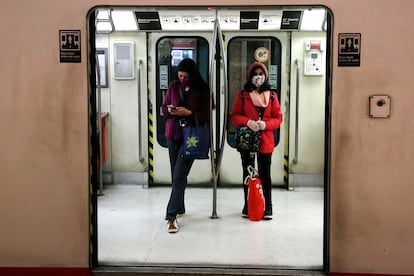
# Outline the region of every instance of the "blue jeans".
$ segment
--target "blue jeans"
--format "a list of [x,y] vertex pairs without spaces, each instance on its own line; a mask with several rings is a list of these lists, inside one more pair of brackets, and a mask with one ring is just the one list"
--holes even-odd
[[182,140],[178,141],[167,139],[167,143],[169,152],[171,174],[172,184],[172,189],[166,212],[166,220],[174,220],[177,214],[185,213],[184,194],[187,183],[187,177],[194,161],[193,159],[184,158],[180,153],[182,152],[183,142]]

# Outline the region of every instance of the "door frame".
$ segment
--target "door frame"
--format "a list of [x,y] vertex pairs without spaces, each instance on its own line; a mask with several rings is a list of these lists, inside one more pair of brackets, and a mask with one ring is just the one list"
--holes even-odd
[[[92,7],[86,16],[87,21],[88,61],[88,81],[89,115],[88,119],[89,125],[89,141],[90,149],[88,155],[89,161],[89,189],[90,207],[89,211],[90,221],[90,241],[89,245],[90,251],[89,260],[90,268],[94,268],[98,266],[97,217],[97,202],[99,177],[98,174],[99,170],[97,162],[99,155],[99,145],[97,131],[97,117],[96,112],[92,112],[96,109],[96,74],[94,69],[96,64],[94,53],[96,49],[95,40],[96,29],[95,24],[96,17],[95,12],[99,7]],[[324,212],[323,255],[323,271],[329,272],[329,249],[330,195],[330,167],[331,145],[331,134],[332,92],[333,46],[333,13],[328,7],[322,6],[327,12],[327,32],[326,63],[326,80],[325,84],[326,88],[325,123],[324,187]],[[260,6],[251,6],[255,9],[260,9]],[[149,9],[153,6],[140,6]],[[269,6],[262,7],[266,9],[272,8]],[[303,7],[311,7],[308,5],[303,5]],[[154,9],[159,9],[163,7],[157,7]],[[279,5],[274,8],[281,8]],[[137,7],[131,6],[132,9]],[[234,8],[239,9],[236,5]]]

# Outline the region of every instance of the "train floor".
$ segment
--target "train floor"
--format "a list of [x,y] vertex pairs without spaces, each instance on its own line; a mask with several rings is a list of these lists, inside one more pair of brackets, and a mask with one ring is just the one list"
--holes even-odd
[[213,211],[213,192],[212,188],[187,187],[185,194],[186,214],[178,218],[179,232],[172,234],[167,232],[167,224],[164,219],[166,207],[171,191],[171,187],[155,187],[147,188],[137,185],[104,185],[103,194],[98,197],[98,264],[105,266],[136,266],[213,267],[227,266],[238,267],[273,268],[313,270],[323,270],[323,212],[324,204],[322,187],[296,187],[294,191],[276,188],[272,189],[273,219],[268,221],[252,221],[241,216],[243,192],[241,188],[218,188],[217,193],[216,209],[217,218],[211,218]]

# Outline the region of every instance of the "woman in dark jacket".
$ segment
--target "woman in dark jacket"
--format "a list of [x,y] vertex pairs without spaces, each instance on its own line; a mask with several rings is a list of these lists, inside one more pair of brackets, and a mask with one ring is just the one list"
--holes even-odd
[[209,86],[202,78],[195,62],[191,59],[183,59],[178,66],[177,78],[170,85],[166,93],[162,106],[162,112],[166,117],[165,134],[169,152],[172,180],[172,189],[166,212],[166,219],[168,222],[168,232],[173,233],[178,232],[177,214],[185,214],[184,193],[187,183],[187,177],[194,161],[194,159],[187,158],[182,155],[183,149],[182,127],[188,125],[194,124],[196,115],[200,124],[209,123],[210,115],[210,108],[209,104],[210,100]]
[[[247,79],[244,89],[239,91],[230,114],[230,118],[232,123],[237,126],[242,125],[246,125],[254,131],[261,131],[260,151],[257,153],[258,171],[261,179],[265,201],[265,211],[263,219],[272,219],[271,179],[270,173],[271,157],[275,147],[273,130],[279,128],[282,121],[282,114],[276,93],[272,92],[267,82],[268,76],[268,71],[265,65],[259,62],[254,62],[248,68],[246,73]],[[243,169],[243,180],[248,174],[247,167],[250,165],[255,167],[255,160],[256,154],[248,151],[240,151]],[[248,187],[244,184],[244,206],[242,210],[242,217],[248,217],[247,206],[247,197]]]

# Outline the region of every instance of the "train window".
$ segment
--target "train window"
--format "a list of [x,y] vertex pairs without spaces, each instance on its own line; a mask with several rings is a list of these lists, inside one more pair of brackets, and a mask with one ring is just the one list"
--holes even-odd
[[[157,44],[157,71],[156,102],[157,110],[161,110],[161,106],[166,92],[168,88],[169,83],[175,79],[177,72],[177,67],[180,61],[185,58],[191,58],[196,62],[203,78],[208,82],[209,54],[209,46],[207,40],[201,37],[162,37]],[[164,135],[165,127],[165,117],[159,112],[157,112],[157,137],[158,143],[164,147],[167,147],[166,139]]]
[[[238,91],[243,88],[246,81],[246,68],[253,62],[259,60],[266,64],[269,70],[269,83],[272,89],[276,90],[280,102],[281,72],[281,43],[276,37],[237,37],[230,40],[228,46],[228,62],[229,66],[228,70],[229,86],[229,109],[230,111]],[[235,145],[235,139],[236,127],[230,123],[228,125],[228,142],[233,148]],[[279,142],[279,128],[275,132],[275,147]]]

